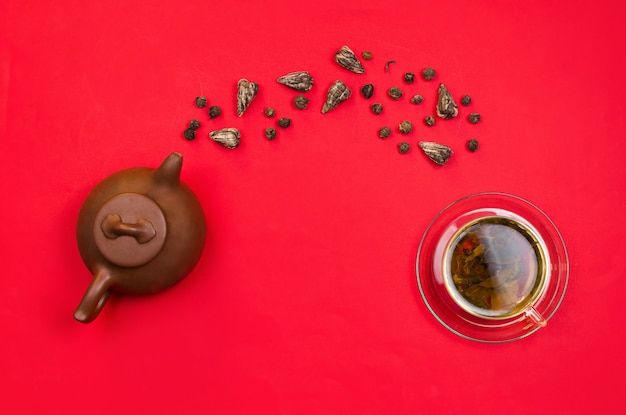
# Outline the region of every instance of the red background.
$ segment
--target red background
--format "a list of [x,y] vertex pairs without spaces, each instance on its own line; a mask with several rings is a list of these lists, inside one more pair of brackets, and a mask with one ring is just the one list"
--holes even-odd
[[[531,413],[614,413],[624,406],[623,280],[623,235],[625,124],[624,11],[619,1],[382,1],[246,2],[228,1],[95,2],[2,1],[0,7],[0,118],[1,161],[0,404],[1,413],[133,413],[300,414]],[[562,306],[546,328],[520,341],[493,346],[461,339],[439,324],[424,305],[416,285],[415,258],[421,236],[432,219],[449,202],[478,191],[504,191],[524,197],[541,207],[561,229],[571,260],[570,283]],[[155,167],[173,150],[184,154],[182,179],[195,191],[204,208],[210,230],[204,255],[190,276],[170,290],[150,297],[113,297],[95,322],[84,326],[71,317],[91,279],[75,244],[75,223],[80,206],[91,188],[110,173],[133,166]],[[432,112],[437,83],[445,82],[457,99],[467,92],[475,101],[457,117],[428,128],[419,120]],[[316,78],[309,108],[301,112],[291,105],[296,92],[274,82],[278,75],[306,69]],[[364,76],[348,72],[333,63],[334,52],[345,43],[358,53],[372,51]],[[235,115],[235,84],[242,77],[260,83],[259,95],[241,119]],[[320,113],[327,87],[340,78],[354,90],[352,98],[324,116]],[[445,167],[434,166],[416,147],[420,139],[449,144],[455,152]],[[235,126],[243,132],[240,148],[230,151],[206,139],[209,130]],[[262,131],[276,122],[261,115],[267,105],[293,121],[273,142],[265,139]],[[438,70],[435,81],[403,85],[401,74],[430,66]],[[373,116],[358,90],[369,81],[378,88],[373,99],[386,107],[380,116]],[[214,121],[194,106],[194,96],[202,94],[225,111]],[[180,134],[192,117],[203,123],[196,141],[185,141]],[[394,103],[384,93],[393,84],[403,88],[407,99]],[[404,118],[415,122],[414,132],[402,138],[395,127]],[[477,137],[482,147],[473,155],[463,147],[466,139]],[[410,152],[400,156],[395,147],[404,138],[413,146]],[[375,132],[384,124],[395,129],[385,142]],[[470,110],[482,113],[482,121],[474,126],[465,119]],[[406,102],[416,92],[427,98],[420,107]],[[396,60],[385,73],[385,61]]]

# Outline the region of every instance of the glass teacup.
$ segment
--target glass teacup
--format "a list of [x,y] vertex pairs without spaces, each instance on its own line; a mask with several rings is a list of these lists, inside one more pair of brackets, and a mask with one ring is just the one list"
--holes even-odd
[[418,252],[417,269],[419,288],[428,308],[439,321],[455,333],[471,339],[488,342],[508,341],[524,337],[544,326],[559,306],[566,288],[568,276],[568,261],[564,243],[552,221],[537,207],[519,197],[502,193],[481,193],[461,199],[445,208],[433,221],[425,233]]

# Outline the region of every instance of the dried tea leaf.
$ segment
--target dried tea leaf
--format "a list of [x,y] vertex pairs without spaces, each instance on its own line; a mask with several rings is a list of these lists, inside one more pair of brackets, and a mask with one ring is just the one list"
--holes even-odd
[[396,100],[400,100],[403,95],[403,93],[401,89],[397,87],[393,86],[395,87],[391,87],[388,91],[388,95],[391,99]]
[[423,69],[422,74],[423,78],[428,81],[434,79],[435,75],[436,77],[436,71],[432,68],[428,67]]
[[221,116],[222,111],[220,107],[214,105],[210,107],[208,112],[210,120],[211,119],[218,117],[220,114]]
[[325,102],[321,111],[323,114],[326,113],[351,96],[351,90],[340,80],[336,80],[331,86],[328,91],[326,102]]
[[294,106],[298,109],[303,110],[307,107],[310,100],[303,95],[301,94],[294,98]]
[[471,113],[468,115],[468,119],[470,123],[475,124],[479,122],[481,118],[481,115],[478,113]]
[[195,139],[195,134],[196,136],[195,130],[191,128],[188,128],[184,130],[183,135],[185,139],[190,140],[190,141]]
[[203,96],[197,96],[195,102],[196,106],[199,108],[204,108],[207,104],[207,98]]
[[408,152],[410,149],[410,144],[406,142],[402,142],[397,145],[398,150],[400,154],[404,154]]
[[308,72],[304,71],[299,71],[295,72],[292,72],[278,78],[277,82],[293,89],[301,91],[308,91],[312,89],[313,85],[313,78]]
[[271,127],[269,127],[265,129],[265,137],[269,140],[273,140],[276,138],[277,134],[277,130]]
[[466,142],[467,149],[471,152],[475,152],[477,151],[479,147],[479,143],[477,139],[471,139]]
[[288,128],[291,124],[291,119],[286,117],[282,117],[284,118],[280,118],[277,122],[277,125],[281,128]]
[[372,84],[366,84],[361,88],[361,92],[363,96],[365,99],[369,99],[373,96],[374,90],[374,85]]
[[382,104],[378,103],[375,103],[370,106],[372,112],[377,115],[381,114],[383,110],[383,108]]
[[453,153],[450,147],[439,143],[433,142],[420,141],[418,144],[428,158],[434,162],[439,165],[444,165],[448,160]]
[[400,133],[405,134],[407,134],[411,132],[413,128],[412,124],[410,121],[406,120],[404,121],[402,121],[399,125],[399,129]]
[[237,109],[238,115],[240,118],[247,109],[252,101],[256,96],[259,86],[255,82],[250,82],[246,79],[242,79],[238,81],[237,89],[238,87],[237,98]]
[[363,74],[365,71],[364,67],[355,54],[348,46],[344,46],[335,54],[335,61],[341,66],[346,69],[358,74]]
[[378,133],[380,138],[384,139],[388,138],[391,134],[391,129],[388,127],[383,127],[381,128],[380,128]]
[[423,96],[418,94],[416,94],[410,99],[411,104],[417,105],[421,104],[424,100]]
[[229,149],[234,149],[239,145],[240,141],[240,133],[238,129],[234,128],[226,128],[214,131],[209,133],[209,138],[216,142],[220,143],[225,147]]
[[437,115],[443,119],[447,119],[455,117],[458,115],[458,107],[449,91],[442,82],[438,89]]

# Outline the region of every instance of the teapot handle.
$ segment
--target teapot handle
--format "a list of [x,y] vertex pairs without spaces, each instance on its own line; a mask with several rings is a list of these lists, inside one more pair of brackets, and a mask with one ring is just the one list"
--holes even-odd
[[94,274],[94,277],[83,298],[74,313],[74,318],[78,321],[84,323],[89,323],[95,319],[98,315],[111,294],[110,288],[113,283],[113,278],[108,270],[100,266]]

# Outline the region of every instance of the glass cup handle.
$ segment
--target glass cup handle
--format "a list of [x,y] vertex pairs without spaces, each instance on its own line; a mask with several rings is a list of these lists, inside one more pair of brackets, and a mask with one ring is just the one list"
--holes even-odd
[[523,329],[525,330],[536,327],[542,328],[546,326],[547,322],[543,316],[534,308],[530,307],[525,313],[525,317],[528,323]]

